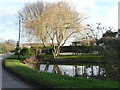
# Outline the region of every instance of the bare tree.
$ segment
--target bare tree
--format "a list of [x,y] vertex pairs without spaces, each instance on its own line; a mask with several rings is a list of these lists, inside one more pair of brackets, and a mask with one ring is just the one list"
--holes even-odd
[[[38,15],[40,15],[42,11],[43,12],[43,10],[45,10],[46,7],[45,7],[45,3],[42,2],[35,2],[35,3],[26,3],[25,6],[20,11],[18,11],[18,17],[19,19],[22,20],[23,23],[26,24],[26,22],[27,20],[37,20]],[[29,17],[30,15],[34,15],[34,17]],[[28,18],[29,17],[29,18]]]
[[91,29],[85,28],[82,32],[75,34],[74,37],[74,39],[75,37],[74,42],[78,42],[82,45],[89,45],[90,44],[91,45],[95,43],[95,38],[94,40],[93,33],[89,30]]
[[[22,24],[25,29],[23,29],[23,33],[24,31],[27,37],[28,35],[30,39],[33,39],[38,40],[42,42],[45,48],[46,41],[47,43],[47,38],[46,38],[47,36],[42,28],[43,28],[43,24],[39,22],[39,18],[40,18],[39,16],[41,15],[43,11],[45,11],[47,7],[46,6],[47,3],[40,2],[37,2],[33,3],[26,3],[24,7],[18,12],[18,17],[22,22]],[[36,31],[40,31],[41,32],[36,32]],[[39,30],[40,29],[42,30]]]
[[15,45],[15,41],[11,39],[5,41],[1,43],[0,42],[1,47],[0,48],[3,50],[0,50],[4,53],[10,53],[13,49],[14,51]]
[[[65,44],[69,37],[76,33],[77,33],[83,30],[84,29],[84,25],[82,23],[86,18],[84,14],[82,13],[79,14],[75,9],[71,8],[70,7],[67,3],[63,2],[57,2],[59,3],[45,4],[46,8],[42,9],[41,13],[34,15],[35,10],[32,11],[32,9],[27,15],[25,14],[27,17],[25,18],[27,18],[25,22],[25,27],[27,28],[26,32],[33,35],[34,36],[38,39],[42,41],[44,46],[48,45],[46,44],[49,40],[51,43],[51,45],[53,49],[52,52],[55,59],[58,57],[61,47]],[[37,5],[38,2],[35,2],[37,3],[33,5]]]

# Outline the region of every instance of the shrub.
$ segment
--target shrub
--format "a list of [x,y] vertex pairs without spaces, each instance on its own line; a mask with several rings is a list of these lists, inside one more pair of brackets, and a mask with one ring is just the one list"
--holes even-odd
[[20,54],[24,56],[27,55],[31,55],[31,51],[30,48],[23,47],[20,51]]

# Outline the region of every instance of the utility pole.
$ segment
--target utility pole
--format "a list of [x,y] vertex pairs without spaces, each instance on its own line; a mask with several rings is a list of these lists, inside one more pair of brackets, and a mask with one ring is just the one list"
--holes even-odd
[[21,20],[19,20],[19,32],[18,45],[18,59],[20,59],[20,38],[21,26]]

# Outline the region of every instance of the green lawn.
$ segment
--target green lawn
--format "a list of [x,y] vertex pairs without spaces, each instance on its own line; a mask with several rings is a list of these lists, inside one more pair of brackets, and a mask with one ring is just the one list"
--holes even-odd
[[18,76],[26,81],[27,81],[31,82],[35,84],[39,87],[39,86],[46,87],[62,88],[118,88],[118,82],[110,81],[105,81],[93,79],[88,79],[77,77],[73,77],[65,76],[58,74],[45,73],[44,71],[44,73],[40,73],[32,68],[27,66],[28,65],[23,64],[22,61],[15,59],[16,56],[10,56],[9,58],[4,61],[4,66],[9,70],[14,73]]
[[52,55],[45,55],[45,56],[47,60],[47,62],[59,64],[82,64],[80,63],[85,64],[83,63],[94,64],[103,63],[112,62],[116,62],[116,59],[114,58],[106,58],[105,56],[99,55],[92,55],[94,54],[90,55],[92,54],[89,54],[85,55],[60,55],[57,60],[53,60],[52,57]]

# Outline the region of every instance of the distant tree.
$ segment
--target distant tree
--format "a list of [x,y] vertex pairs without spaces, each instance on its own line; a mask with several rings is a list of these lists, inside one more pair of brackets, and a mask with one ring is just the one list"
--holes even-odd
[[100,38],[100,33],[102,36],[103,32],[107,31],[105,32],[109,33],[110,32],[111,33],[113,29],[114,31],[114,28],[112,27],[108,27],[104,26],[100,23],[96,23],[94,26],[89,24],[85,25],[87,26],[86,29],[89,29],[91,32],[93,37],[97,40]]
[[11,39],[7,40],[6,39],[5,43],[11,45],[11,49],[14,49],[15,47],[15,41]]
[[109,31],[105,31],[107,32],[103,34],[103,37],[115,37],[117,33],[118,32],[112,32],[111,30],[107,30]]
[[3,43],[1,41],[0,46],[0,53],[4,52],[3,51]]
[[15,41],[11,39],[7,40],[1,43],[1,49],[3,53],[8,53],[12,51],[13,49],[14,51],[15,45]]

